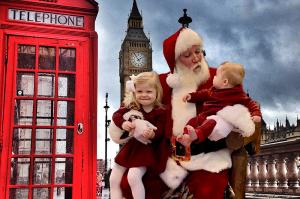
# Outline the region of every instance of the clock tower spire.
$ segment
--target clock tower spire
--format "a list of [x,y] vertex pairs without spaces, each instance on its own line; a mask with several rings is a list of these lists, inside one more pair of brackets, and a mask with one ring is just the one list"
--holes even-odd
[[139,73],[147,71],[152,71],[152,49],[150,39],[145,35],[144,31],[143,20],[142,16],[139,11],[136,0],[133,0],[132,8],[128,20],[126,35],[122,43],[121,48],[119,54],[119,72],[121,88],[120,91],[121,101],[123,100],[125,89],[125,84],[128,79],[130,75]]

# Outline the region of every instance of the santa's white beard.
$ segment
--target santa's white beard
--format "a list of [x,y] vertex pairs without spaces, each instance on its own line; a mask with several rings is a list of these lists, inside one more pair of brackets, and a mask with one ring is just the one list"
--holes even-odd
[[172,107],[173,129],[173,135],[177,136],[183,133],[183,130],[188,121],[192,118],[196,116],[196,107],[194,103],[187,103],[183,101],[183,96],[189,93],[196,91],[199,85],[207,81],[209,77],[209,70],[208,66],[204,60],[205,63],[199,63],[200,67],[198,67],[194,70],[189,69],[182,64],[181,62],[177,61],[176,66],[176,73],[178,74],[180,81],[180,85],[173,88],[172,93]]
[[176,72],[180,78],[182,86],[183,85],[190,85],[190,84],[199,86],[207,81],[210,75],[208,65],[205,59],[203,59],[198,63],[194,65],[197,67],[191,67],[196,69],[193,70],[188,68],[184,65],[178,60],[176,63]]

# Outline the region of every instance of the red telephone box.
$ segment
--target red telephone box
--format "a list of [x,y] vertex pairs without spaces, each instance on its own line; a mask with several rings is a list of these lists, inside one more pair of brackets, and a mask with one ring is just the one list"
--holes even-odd
[[96,171],[97,91],[97,34],[95,30],[95,21],[98,11],[98,4],[93,0],[0,0],[0,7],[0,145],[0,198],[7,199],[47,199],[61,198],[66,199],[77,198],[91,199],[96,197]]

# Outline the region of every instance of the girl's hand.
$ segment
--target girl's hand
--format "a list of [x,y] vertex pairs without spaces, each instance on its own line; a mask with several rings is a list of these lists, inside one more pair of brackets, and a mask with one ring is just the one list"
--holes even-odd
[[190,100],[191,99],[191,95],[190,94],[186,94],[183,98],[183,101],[186,102]]
[[261,122],[261,117],[259,116],[253,116],[250,118],[254,121],[253,122],[257,123]]
[[147,129],[143,132],[143,136],[147,139],[151,139],[154,138],[155,134],[156,133],[152,130],[154,129],[149,128]]
[[124,123],[123,121],[122,128],[122,129],[129,132],[135,128],[135,126],[132,122],[126,121]]

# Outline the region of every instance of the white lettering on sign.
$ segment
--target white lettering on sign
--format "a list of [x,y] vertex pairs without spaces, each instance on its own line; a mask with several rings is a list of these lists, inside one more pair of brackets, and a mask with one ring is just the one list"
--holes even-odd
[[13,9],[8,9],[8,18],[11,20],[17,20],[30,22],[43,23],[49,24],[62,25],[76,27],[84,27],[84,17],[82,16],[75,16],[58,14],[52,13],[40,12],[23,10]]

